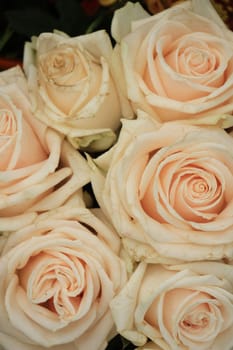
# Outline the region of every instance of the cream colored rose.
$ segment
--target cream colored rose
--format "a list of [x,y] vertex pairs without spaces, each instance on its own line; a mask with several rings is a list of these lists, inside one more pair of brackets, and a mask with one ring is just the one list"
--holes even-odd
[[114,325],[109,306],[110,301],[126,282],[126,273],[124,264],[118,256],[120,245],[119,239],[115,232],[104,221],[101,213],[97,210],[92,212],[85,208],[72,208],[64,206],[59,208],[56,212],[40,216],[35,223],[24,228],[9,237],[0,260],[0,343],[7,350],[17,349],[36,350],[42,350],[48,348],[52,350],[102,350],[106,348],[108,338],[111,337]]
[[89,171],[86,162],[77,151],[73,149],[61,135],[44,125],[39,121],[35,119],[31,112],[31,108],[27,93],[27,87],[25,78],[20,68],[14,68],[0,73],[0,230],[2,235],[5,231],[10,231],[15,230],[33,221],[39,212],[55,208],[65,203],[65,201],[89,181]]
[[94,150],[104,149],[110,146],[115,140],[115,132],[120,125],[121,112],[117,92],[111,74],[111,63],[112,47],[108,34],[102,30],[93,33],[72,38],[60,33],[43,33],[30,43],[26,43],[24,57],[24,69],[28,77],[35,115],[46,124],[66,135],[72,144],[78,147]]
[[[147,349],[143,345],[150,341],[164,350],[172,349],[183,350],[217,350],[221,349],[230,350],[233,345],[233,266],[218,262],[200,262],[169,266],[156,264],[148,264],[141,262],[123,289],[111,302],[111,308],[118,332],[138,346],[143,346],[142,349]],[[158,349],[151,344],[148,349]]]
[[131,116],[129,102],[134,112],[140,109],[152,115],[156,120],[163,121],[189,119],[194,123],[213,123],[208,117],[221,114],[232,115],[233,105],[233,33],[226,27],[209,1],[192,0],[183,2],[160,13],[152,16],[131,3],[116,11],[112,23],[112,33],[117,42],[114,52],[115,72],[122,94],[121,98],[124,116]]
[[189,125],[179,122],[168,122],[161,125],[157,124],[151,119],[139,116],[137,120],[125,120],[118,142],[111,150],[95,160],[92,164],[93,169],[92,182],[95,194],[99,204],[122,237],[126,248],[135,260],[152,259],[211,260],[220,259],[224,257],[232,259],[233,249],[233,137],[219,127],[201,127]]

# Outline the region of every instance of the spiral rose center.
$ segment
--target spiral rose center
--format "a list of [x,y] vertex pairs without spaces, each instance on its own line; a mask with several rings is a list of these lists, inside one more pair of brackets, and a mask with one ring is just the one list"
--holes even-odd
[[96,93],[100,82],[94,79],[90,85],[91,74],[93,66],[97,66],[98,70],[100,67],[96,64],[92,65],[92,58],[82,49],[71,47],[67,47],[64,45],[51,51],[46,54],[39,56],[38,72],[39,82],[41,86],[45,89],[46,94],[52,103],[63,113],[63,117],[69,117],[77,107],[81,109],[84,104],[89,97],[90,89],[93,89]]
[[[187,156],[181,152],[171,154],[160,160],[155,167],[156,156],[151,158],[144,173],[141,184],[143,188],[147,188],[142,198],[141,203],[146,213],[155,219],[161,222],[172,222],[174,225],[174,217],[191,222],[206,223],[214,219],[223,209],[225,205],[224,183],[224,179],[217,169],[222,167],[221,163],[216,159],[209,160],[210,164],[206,164],[206,160],[201,158],[198,152],[196,158],[193,152],[193,158],[185,157]],[[226,173],[223,168],[222,174]]]
[[71,48],[65,48],[63,49],[57,49],[45,55],[41,55],[39,59],[39,66],[48,81],[58,86],[67,86],[67,87],[75,85],[80,80],[86,77],[87,71],[81,55],[78,51]]
[[196,48],[186,48],[181,52],[180,53],[178,71],[179,71],[184,74],[190,75],[197,76],[204,74],[208,74],[214,71],[218,66],[218,62],[215,55],[212,54],[208,51]]
[[183,37],[172,43],[168,51],[168,54],[165,55],[165,59],[167,63],[171,68],[185,76],[196,78],[201,77],[206,77],[216,71],[219,67],[220,63],[219,51],[215,48],[213,44],[205,42],[200,36],[200,40],[197,40],[191,36],[188,35]]
[[52,55],[53,56],[49,59],[50,65],[46,64],[47,71],[48,75],[48,77],[54,79],[56,82],[56,78],[60,76],[62,74],[68,74],[73,71],[75,64],[73,55],[66,55],[63,53],[59,53]]
[[197,179],[191,184],[191,188],[193,195],[194,196],[198,195],[198,196],[205,193],[209,190],[208,184],[207,184],[201,179]]
[[[77,313],[82,302],[83,295],[87,292],[86,279],[88,275],[85,262],[81,259],[75,256],[64,254],[65,253],[47,251],[30,258],[25,267],[19,271],[19,275],[21,284],[27,293],[29,299],[34,303],[46,308],[55,313],[62,319],[68,319],[74,317]],[[99,293],[98,283],[96,293]]]
[[172,341],[175,341],[191,348],[198,342],[209,342],[213,341],[222,328],[223,322],[223,318],[221,314],[221,306],[219,302],[208,293],[184,288],[176,288],[166,292],[163,297],[156,298],[146,313],[146,321],[151,325],[163,329],[165,328],[170,335],[167,334],[167,339],[171,337]]
[[186,315],[185,319],[183,319],[180,323],[180,327],[186,330],[190,331],[190,329],[194,330],[198,330],[207,326],[208,326],[209,322],[209,320],[206,314],[207,313],[200,312],[200,313],[196,315],[191,313],[191,314]]

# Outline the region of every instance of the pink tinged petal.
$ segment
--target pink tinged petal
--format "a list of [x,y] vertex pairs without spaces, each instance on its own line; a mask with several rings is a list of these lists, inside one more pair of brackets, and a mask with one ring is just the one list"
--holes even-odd
[[[93,277],[90,273],[88,267],[84,267],[81,256],[73,251],[65,250],[63,247],[63,252],[69,255],[68,256],[62,253],[51,251],[49,256],[47,257],[43,254],[33,261],[31,266],[30,261],[29,264],[30,270],[27,272],[30,276],[27,289],[29,293],[28,297],[35,303],[48,303],[48,307],[52,306],[52,311],[56,312],[61,320],[77,320],[82,318],[89,310],[92,304],[99,292],[100,287],[97,283],[93,284]],[[40,271],[44,264],[45,271]],[[32,275],[30,269],[34,269],[33,274]],[[41,259],[42,266],[38,265]],[[32,267],[35,263],[36,269]],[[24,277],[25,268],[23,270],[23,275]],[[50,303],[51,298],[54,300]],[[77,255],[76,257],[71,254]]]
[[67,178],[65,182],[59,186],[44,198],[36,202],[36,204],[31,206],[29,210],[32,211],[42,211],[49,210],[62,205],[66,202],[68,198],[72,196],[78,189],[80,189],[89,182],[90,178],[90,170],[83,156],[68,143],[65,141],[63,141],[61,150],[60,159],[61,164],[65,167],[69,167],[72,172],[71,177]]
[[38,163],[21,169],[7,170],[0,171],[0,183],[1,193],[5,194],[10,193],[14,193],[14,189],[12,189],[17,181],[21,180],[26,177],[28,177],[34,173],[41,167],[41,163]]
[[[223,174],[228,173],[230,174],[228,169],[219,161],[216,159],[210,158],[209,159],[207,153],[205,158],[205,152],[192,153],[193,159],[185,159],[180,169],[176,169],[165,193],[170,199],[171,205],[178,209],[180,207],[182,211],[182,205],[176,207],[176,203],[180,200],[187,204],[187,210],[189,208],[193,210],[194,214],[199,215],[203,212],[203,218],[211,219],[211,213],[213,213],[213,217],[219,213],[225,203],[225,198],[226,182]],[[163,182],[163,175],[166,176],[166,172],[162,172],[161,179]],[[178,193],[182,195],[178,197]],[[198,160],[198,154],[200,158]]]
[[46,179],[47,175],[52,175],[55,171],[58,165],[60,159],[62,138],[59,134],[49,129],[46,135],[46,139],[48,146],[49,150],[47,158],[43,161],[37,165],[33,166],[26,167],[22,169],[17,169],[11,172],[11,171],[6,172],[6,176],[4,173],[0,173],[1,181],[8,183],[8,181],[17,182],[12,184],[4,190],[6,194],[13,194],[22,191],[23,189],[27,189],[31,186],[39,183]]
[[16,143],[16,139],[17,125],[11,111],[5,110],[1,110],[0,113],[0,153],[1,155],[0,170],[4,170],[8,168],[9,160],[11,159],[12,153]]
[[[151,113],[157,118],[157,108],[162,107],[159,110],[161,118],[168,120],[169,116],[165,114],[168,110],[175,109],[173,117],[180,119],[192,113],[199,113],[198,117],[201,116],[201,112],[207,109],[211,111],[212,108],[217,108],[216,112],[219,111],[218,105],[223,103],[223,98],[226,103],[225,110],[231,111],[231,105],[229,99],[229,87],[232,83],[231,76],[225,71],[224,66],[228,66],[231,55],[231,50],[226,38],[231,40],[231,37],[224,26],[219,26],[205,18],[197,16],[193,13],[186,11],[185,15],[180,7],[180,10],[172,9],[170,14],[158,16],[147,21],[140,21],[132,24],[132,32],[124,38],[121,43],[127,48],[122,56],[125,66],[125,74],[128,85],[128,96],[133,102],[133,106],[135,110],[140,107]],[[221,79],[220,74],[220,69],[215,70],[207,79],[209,84],[213,84],[214,87],[211,93],[202,93],[205,95],[192,103],[190,102],[185,104],[173,99],[168,99],[162,95],[158,96],[150,85],[151,90],[145,87],[140,76],[141,72],[137,70],[137,57],[142,56],[145,51],[146,45],[144,44],[141,50],[140,43],[147,38],[147,34],[151,31],[152,33],[159,32],[158,37],[169,35],[174,38],[175,34],[174,26],[180,29],[181,23],[191,34],[195,32],[194,39],[197,34],[197,42],[207,42],[210,51],[211,61],[213,64],[215,56],[219,68],[223,69],[222,72],[226,78],[225,82],[219,87]],[[210,90],[204,83],[200,88],[204,90]],[[179,34],[182,37],[188,34],[184,30]],[[190,85],[190,92],[194,85],[191,80]],[[197,83],[194,91],[198,90]],[[216,100],[217,96],[221,96],[221,98]],[[179,116],[176,111],[180,111]],[[200,35],[200,26],[202,38]],[[156,44],[159,41],[155,40]],[[189,59],[189,54],[186,59]],[[164,31],[161,30],[165,27]],[[189,85],[188,79],[186,79]]]
[[[133,154],[131,154],[131,162],[129,172],[128,170],[125,174],[124,171],[124,167],[126,167],[128,163],[128,157],[124,160],[123,158],[121,166],[120,165],[118,169],[119,180],[123,172],[124,177],[124,181],[128,182],[127,183],[127,186],[125,186],[126,195],[127,199],[127,205],[125,202],[126,208],[125,208],[127,211],[127,206],[133,207],[135,205],[135,201],[138,202],[138,195],[140,195],[140,191],[138,194],[137,187],[138,189],[138,184],[145,169],[149,160],[149,154],[142,154],[139,159],[135,159]],[[120,195],[122,200],[122,204],[124,205],[124,201],[123,192],[122,190],[119,194]]]
[[[35,300],[30,302],[24,291],[19,297],[17,301],[18,305],[8,306],[8,312],[17,319],[16,315],[20,315],[25,320],[19,325],[19,329],[23,332],[30,338],[34,331],[38,335],[32,339],[45,346],[65,343],[73,340],[87,330],[98,318],[97,308],[99,307],[98,303],[93,303],[93,290],[96,296],[97,296],[99,288],[99,282],[98,278],[87,272],[86,279],[87,298],[85,298],[85,290],[82,301],[84,306],[81,311],[81,314],[78,310],[76,317],[72,317],[73,322],[71,323],[62,316],[62,311],[58,308],[56,313],[56,305],[51,306],[44,303],[39,305],[34,303],[42,300]],[[67,269],[66,264],[61,267],[62,261],[70,263],[70,259],[64,255],[59,253],[55,254],[56,259],[53,267],[50,260],[50,265],[54,270],[52,278],[56,278],[57,281],[53,287],[54,292],[54,298],[60,303],[67,307],[67,301],[69,306],[70,300],[66,299],[67,293],[63,294],[62,300],[59,296],[58,291],[61,290],[61,293],[64,289],[64,282],[70,284],[70,280],[72,277]],[[34,323],[32,328],[24,329],[24,324],[28,325],[25,318],[27,315],[30,319],[30,323],[33,318]],[[32,269],[26,270],[26,274],[34,273],[36,279],[38,276],[33,266],[28,266]],[[65,250],[69,257],[72,251],[65,249]],[[43,283],[46,283],[46,277],[42,275]],[[49,333],[49,329],[54,330],[53,334]],[[107,301],[105,309],[100,312],[105,312],[108,303]],[[48,277],[51,276],[51,272],[47,271]],[[20,274],[23,276],[25,266]],[[110,300],[114,294],[111,291]],[[62,283],[62,286],[58,287],[58,283]],[[59,271],[63,273],[58,276]],[[23,308],[21,312],[19,305]],[[35,265],[39,262],[35,260]],[[76,307],[76,302],[72,305]],[[57,329],[60,333],[55,333]],[[46,266],[47,261],[43,262]],[[73,297],[71,297],[71,302],[73,301]],[[9,294],[10,292],[10,288],[8,288]],[[56,270],[57,267],[60,271]],[[27,279],[27,276],[23,277]],[[11,299],[12,295],[9,296]]]
[[[35,303],[43,303],[47,301],[55,295],[54,306],[56,312],[65,318],[70,315],[72,318],[76,311],[72,304],[73,302],[75,307],[75,300],[71,297],[77,296],[83,292],[84,286],[84,273],[83,266],[78,259],[73,259],[71,255],[68,260],[64,254],[55,253],[50,251],[50,255],[46,256],[46,254],[38,255],[32,262],[28,262],[30,270],[33,269],[33,273],[29,270],[30,277],[28,281],[28,288],[25,289],[28,291],[28,297]],[[60,309],[59,302],[59,298],[61,298],[60,304],[63,304],[62,309]],[[71,298],[71,300],[71,304],[69,304],[69,299],[66,300],[66,296]],[[25,275],[25,267],[23,270],[23,276]],[[42,266],[38,263],[41,259]],[[36,267],[32,268],[35,263]],[[62,292],[66,291],[66,295]]]
[[[185,81],[185,75],[187,79],[194,77],[201,79],[205,85],[215,86],[220,86],[224,81],[224,73],[227,67],[227,64],[231,54],[226,41],[218,38],[212,34],[202,33],[196,33],[193,35],[190,29],[190,23],[179,23],[175,21],[168,20],[165,27],[157,27],[151,35],[147,47],[148,66],[147,77],[153,81],[153,90],[164,97],[164,88],[163,81],[165,74],[169,74],[179,82]],[[198,88],[205,91],[205,87],[199,84]],[[157,62],[158,66],[154,66],[153,61]],[[174,72],[180,73],[180,76],[174,74]],[[168,84],[165,84],[166,88],[169,88]],[[152,79],[157,76],[157,80]],[[172,83],[172,78],[168,79]]]
[[39,305],[33,306],[26,296],[24,291],[13,281],[8,285],[6,297],[6,305],[8,314],[12,325],[17,329],[28,337],[30,342],[47,347],[50,346],[69,343],[78,337],[92,324],[96,317],[96,310],[95,305],[81,320],[70,323],[64,320],[62,321],[54,317],[55,314],[47,312],[44,308]]
[[199,289],[199,290],[204,292],[210,294],[214,299],[219,301],[219,309],[221,313],[222,317],[224,321],[222,324],[221,332],[223,332],[233,326],[233,299],[231,291],[231,289],[227,287],[223,286],[219,285],[221,286],[216,286],[215,288],[211,288],[211,286],[205,286],[197,288]]
[[[163,168],[163,162],[167,163],[166,162],[166,157],[163,161],[163,157],[167,150],[160,150],[156,156],[152,157],[143,176],[143,180],[147,174],[148,186],[142,198],[141,202],[144,209],[146,213],[154,219],[160,222],[168,222],[180,227],[187,228],[187,224],[182,218],[169,203],[169,200],[163,192],[160,180],[160,173]],[[152,176],[149,180],[148,174],[152,173]],[[179,163],[177,161],[177,167],[179,167]],[[161,160],[160,153],[162,157],[162,162]],[[174,158],[177,158],[176,154]],[[156,162],[158,164],[156,167]],[[153,175],[152,170],[154,173]]]
[[[177,322],[177,332],[176,336],[186,345],[186,341],[191,344],[192,341],[197,341],[201,347],[202,342],[207,342],[215,340],[216,335],[221,331],[223,323],[223,319],[220,308],[220,302],[213,298],[211,294],[185,289],[175,289],[167,292],[164,301],[164,313],[167,317],[164,322],[171,333],[173,328],[172,323],[172,319],[168,317],[169,307],[174,308],[173,313],[174,317],[173,318],[174,322]],[[209,346],[205,343],[204,348]]]
[[[176,177],[172,185],[170,197],[172,206],[177,210],[183,218],[190,221],[203,222],[215,219],[224,207],[225,203],[224,193],[225,191],[225,182],[223,178],[221,183],[216,175],[209,173],[208,170],[197,168],[202,164],[197,162],[197,167],[195,170],[195,163],[186,168],[184,167],[181,172],[177,172]],[[221,169],[221,163],[219,165]]]
[[209,345],[213,343],[221,330],[224,320],[219,309],[218,305],[214,305],[211,301],[208,305],[208,310],[204,310],[202,305],[195,307],[195,310],[187,314],[181,322],[179,330],[179,337],[183,344],[187,346],[196,346],[197,343],[200,349],[208,349]]
[[191,34],[183,37],[176,42],[172,42],[169,55],[165,57],[166,60],[173,69],[185,77],[190,78],[194,82],[205,84],[206,86],[219,87],[225,82],[225,72],[228,66],[228,60],[232,57],[227,44],[227,43],[212,36],[208,36],[202,33],[195,33],[195,35]]
[[[144,90],[144,84],[154,93],[165,97],[167,96],[162,80],[158,71],[155,66],[154,56],[157,55],[153,52],[154,48],[155,47],[151,47],[151,45],[149,45],[147,50],[149,50],[148,54],[147,65],[145,68],[143,76],[143,80],[140,85],[143,92],[146,93],[146,90]],[[152,52],[149,51],[150,49]]]
[[[44,222],[42,217],[37,223],[26,228],[20,233],[13,237],[9,246],[8,254],[2,262],[8,265],[7,273],[4,277],[4,284],[8,292],[7,310],[10,315],[10,320],[23,320],[17,325],[22,341],[36,343],[46,347],[68,343],[76,339],[87,331],[98,327],[99,321],[108,311],[109,303],[113,296],[125,279],[120,274],[120,270],[124,271],[123,266],[112,251],[97,237],[98,231],[102,226],[96,228],[95,221],[88,224],[90,217],[89,212],[83,207],[70,214],[70,207],[64,211],[57,212]],[[69,215],[76,221],[61,221],[61,217]],[[103,342],[103,335],[100,334],[99,340],[101,344],[96,344],[97,349]],[[93,227],[96,235],[89,231],[88,226]],[[18,290],[18,297],[13,299]],[[76,220],[84,221],[83,225]],[[72,317],[66,317],[68,312]],[[12,281],[16,282],[12,288]],[[53,301],[50,296],[53,292]],[[3,267],[2,272],[7,271]],[[78,315],[72,315],[74,311]],[[63,303],[64,309],[60,308]],[[10,328],[14,329],[13,323]],[[12,335],[13,330],[9,329]],[[31,239],[32,231],[34,235]],[[112,327],[112,323],[107,325]],[[26,327],[29,322],[30,327]],[[105,331],[109,330],[108,326]]]
[[183,102],[185,101],[194,100],[205,96],[212,91],[201,91],[204,89],[199,87],[195,89],[194,83],[190,84],[190,81],[187,85],[187,79],[179,79],[180,74],[173,71],[169,67],[169,72],[166,71],[164,66],[167,64],[163,60],[163,58],[158,55],[155,61],[155,66],[158,73],[162,78],[162,81],[166,95],[168,98]]
[[[8,96],[2,95],[1,106],[6,104],[6,108],[1,110],[1,136],[0,140],[1,148],[1,154],[3,151],[3,162],[1,166],[1,170],[3,170],[19,168],[39,162],[45,159],[47,155],[44,150],[33,129],[28,122],[26,116],[24,119],[24,114],[29,113],[29,106],[27,105],[28,110],[21,110],[14,105]],[[7,164],[5,159],[8,153],[8,157]],[[9,141],[11,143],[11,147],[9,150]],[[30,141],[30,148],[29,145],[29,139]],[[22,94],[22,100],[24,97]],[[4,140],[4,146],[2,143]],[[10,149],[11,151],[9,155]]]
[[20,140],[20,145],[21,153],[15,166],[15,168],[22,168],[36,163],[41,162],[47,158],[47,153],[43,148],[37,136],[26,121],[22,121],[22,136]]
[[[142,201],[142,205],[148,214],[158,220],[170,220],[165,212],[173,213],[174,216],[173,223],[176,217],[191,221],[206,221],[214,219],[220,213],[226,203],[232,198],[232,194],[226,191],[232,180],[232,174],[222,161],[223,154],[219,151],[213,143],[212,148],[214,157],[210,157],[212,151],[200,151],[196,152],[195,148],[187,153],[192,155],[193,159],[188,157],[181,152],[177,153],[173,150],[174,154],[166,154],[166,150],[162,155],[161,162],[156,165],[159,152],[150,161],[146,170],[147,176],[151,172],[151,178],[149,187]],[[227,156],[225,161],[230,163]],[[155,173],[153,176],[153,167]],[[206,144],[203,144],[204,149]]]
[[4,170],[9,169],[15,166],[19,155],[21,150],[22,126],[22,112],[15,107],[12,102],[9,96],[1,93],[0,104],[1,109],[0,112],[1,123],[0,126],[0,140],[2,164],[0,170]]
[[[14,328],[15,328],[27,336],[35,341],[40,343],[41,335],[38,333],[39,327],[34,324],[31,319],[26,316],[29,307],[28,302],[26,297],[25,299],[25,293],[18,285],[18,280],[17,276],[12,276],[11,282],[8,284],[5,296],[5,304],[9,319]],[[50,320],[47,313],[45,321],[46,325],[50,324]],[[30,314],[32,311],[30,308]],[[37,331],[35,333],[36,327]],[[42,329],[39,330],[42,331]]]
[[[47,139],[50,150],[48,158],[43,163],[17,170],[0,173],[0,177],[5,187],[1,192],[2,194],[2,210],[4,210],[4,215],[16,215],[27,209],[29,207],[31,208],[34,203],[46,195],[47,191],[51,191],[55,185],[60,183],[71,174],[71,169],[64,167],[56,171],[60,157],[62,140],[60,135],[48,129],[47,135]],[[77,181],[72,181],[72,190],[66,191],[68,195],[76,189]],[[87,181],[88,177],[87,176],[85,181],[80,179],[81,183]],[[9,179],[13,182],[8,183]]]
[[[213,88],[220,87],[225,84],[225,72],[227,68],[230,57],[230,53],[225,42],[211,36],[203,35],[194,35],[190,34],[185,35],[180,39],[174,42],[169,36],[162,37],[156,42],[157,54],[154,59],[154,69],[160,78],[163,87],[167,97],[172,98],[178,101],[187,101],[202,97],[214,91]],[[161,96],[165,96],[162,92]],[[183,67],[181,72],[181,67]]]
[[186,346],[193,347],[197,346],[201,349],[207,349],[212,343],[222,329],[223,323],[223,319],[220,308],[220,303],[210,295],[198,291],[192,290],[190,285],[190,289],[173,289],[161,294],[159,298],[155,300],[146,317],[147,321],[157,327],[159,327],[161,333],[166,342],[172,347],[182,344]]
[[[147,41],[145,41],[145,49],[141,48],[140,52],[143,53],[146,48],[147,52],[147,65],[144,69],[143,79],[146,84],[151,90],[153,92],[159,95],[163,96],[167,96],[166,91],[163,84],[162,77],[159,72],[156,68],[155,63],[157,55],[156,48],[156,41],[165,39],[164,40],[167,44],[170,43],[182,34],[189,33],[189,29],[181,23],[179,28],[176,24],[170,23],[170,33],[173,33],[173,37],[172,37],[166,33],[166,28],[160,27],[159,30],[151,31]],[[165,33],[162,32],[165,31]]]
[[[18,193],[8,196],[3,196],[5,195],[0,196],[0,209],[2,209],[1,214],[4,210],[4,215],[10,215],[10,213],[14,215],[21,214],[22,210],[26,210],[34,204],[34,202],[47,194],[47,191],[51,191],[54,186],[59,184],[63,180],[67,178],[71,173],[70,169],[66,168],[63,168],[54,173],[55,174],[48,175],[46,179],[42,182],[36,185],[30,187]],[[23,205],[20,210],[20,204]]]

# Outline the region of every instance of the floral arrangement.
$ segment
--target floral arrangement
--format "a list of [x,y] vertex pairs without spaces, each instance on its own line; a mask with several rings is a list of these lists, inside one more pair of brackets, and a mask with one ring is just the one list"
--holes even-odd
[[25,43],[23,65],[3,70],[0,74],[0,330],[0,346],[5,350],[131,350],[233,350],[233,60],[233,35],[209,0],[191,0],[177,3],[167,9],[152,15],[139,3],[128,2],[115,11],[111,23],[111,34],[102,29],[74,37],[58,30],[42,33]]

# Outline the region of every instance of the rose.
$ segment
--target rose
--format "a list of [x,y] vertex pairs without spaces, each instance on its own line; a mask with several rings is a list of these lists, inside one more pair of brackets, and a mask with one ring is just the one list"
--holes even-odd
[[128,104],[128,98],[135,113],[139,108],[148,113],[158,120],[163,121],[182,119],[190,119],[194,123],[203,123],[210,124],[214,122],[210,117],[222,114],[232,114],[233,104],[233,75],[232,71],[233,55],[233,34],[223,23],[209,1],[200,2],[195,0],[184,2],[158,14],[150,16],[138,6],[129,3],[121,9],[115,12],[112,23],[112,34],[118,43],[114,50],[115,74],[122,92],[121,100],[124,116],[132,116]]
[[36,222],[16,232],[9,237],[0,260],[0,277],[1,281],[0,292],[0,342],[6,350],[10,349],[41,350],[47,348],[58,350],[69,350],[80,349],[97,350],[106,348],[106,341],[113,330],[113,320],[110,312],[109,303],[126,281],[126,275],[125,266],[118,256],[120,245],[119,239],[115,232],[105,223],[101,214],[97,211],[92,212],[85,208],[72,207],[60,207],[56,212],[40,216]]
[[135,260],[148,259],[154,259],[209,260],[216,260],[224,258],[232,259],[233,239],[233,219],[232,212],[233,194],[232,190],[233,176],[233,137],[222,129],[217,127],[204,127],[188,125],[180,122],[168,122],[161,125],[146,117],[138,116],[137,120],[125,120],[117,143],[112,149],[92,162],[92,184],[98,203],[123,239],[125,246],[130,254]]
[[0,190],[0,230],[2,234],[5,231],[13,231],[33,221],[39,212],[55,208],[65,203],[65,201],[84,185],[89,181],[88,167],[84,158],[65,141],[61,135],[45,126],[41,122],[36,120],[32,114],[27,92],[26,80],[21,69],[16,67],[0,73]]
[[118,332],[131,341],[136,345],[144,345],[149,340],[163,349],[173,349],[230,350],[233,344],[232,334],[233,330],[233,266],[218,262],[200,262],[169,266],[141,262],[123,289],[111,302],[111,308]]
[[121,112],[115,85],[111,76],[111,62],[112,46],[108,35],[105,31],[101,30],[96,32],[72,38],[60,33],[43,33],[36,39],[36,43],[25,43],[24,68],[28,77],[35,114],[43,122],[67,136],[74,146],[95,150],[104,149],[110,146],[115,140],[114,132],[120,125]]

